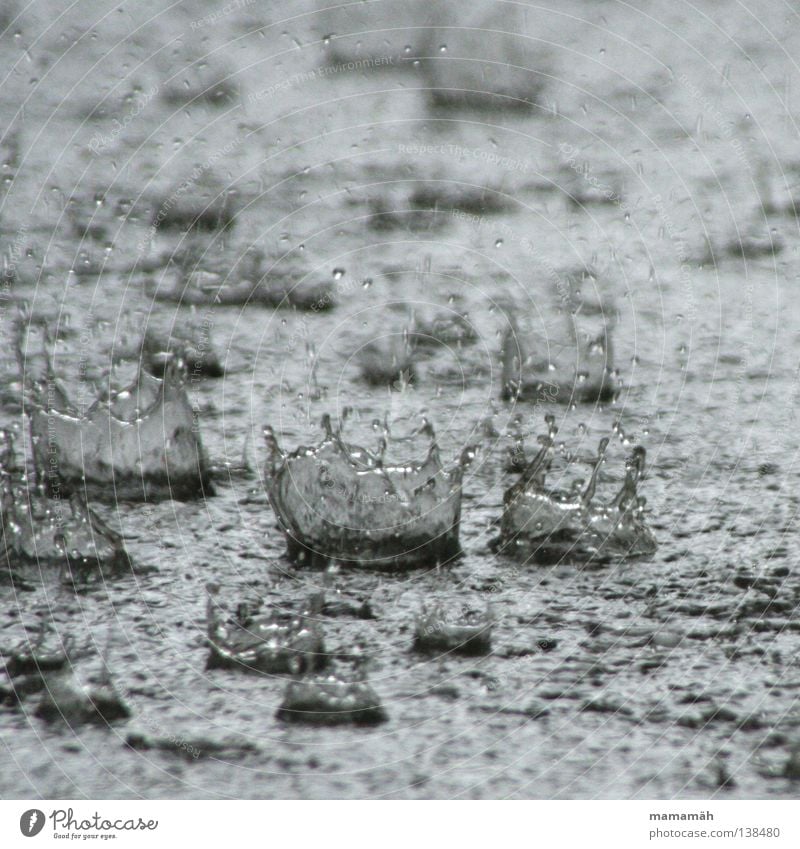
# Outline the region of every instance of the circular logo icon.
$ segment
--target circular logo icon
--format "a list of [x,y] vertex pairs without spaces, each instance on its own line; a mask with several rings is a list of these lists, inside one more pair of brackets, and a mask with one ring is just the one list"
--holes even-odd
[[45,815],[41,810],[35,809],[31,809],[24,812],[20,818],[20,829],[23,835],[30,837],[38,835],[44,827],[45,821]]

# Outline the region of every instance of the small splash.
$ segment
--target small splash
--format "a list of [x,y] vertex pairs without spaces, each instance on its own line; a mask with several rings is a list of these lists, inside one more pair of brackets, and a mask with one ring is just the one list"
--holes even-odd
[[4,672],[8,680],[8,686],[0,686],[0,700],[12,705],[19,705],[28,713],[24,703],[29,697],[38,696],[38,703],[32,713],[44,721],[63,722],[72,727],[85,722],[109,722],[130,717],[131,712],[112,682],[106,659],[103,657],[103,670],[101,678],[88,685],[78,678],[78,653],[74,651],[73,640],[50,631],[43,625],[34,643],[27,641],[16,647],[0,651],[5,659]]
[[528,321],[517,321],[518,309],[510,310],[507,315],[508,325],[503,338],[501,358],[502,372],[501,394],[503,399],[571,405],[581,403],[607,403],[614,400],[621,386],[614,364],[613,332],[616,322],[616,309],[609,299],[590,301],[580,287],[595,274],[590,268],[565,274],[556,287],[559,308],[566,325],[563,332],[535,332]]
[[360,677],[353,680],[334,673],[323,676],[290,682],[276,715],[278,719],[288,722],[318,725],[376,725],[386,721],[388,716],[373,688]]
[[429,654],[434,653],[438,654],[451,653],[469,656],[481,656],[491,653],[491,639],[493,619],[489,611],[478,613],[467,611],[448,612],[438,605],[429,608],[425,605],[416,620],[413,647],[415,651]]
[[407,332],[399,332],[369,343],[360,348],[357,355],[362,377],[371,386],[382,386],[399,384],[405,386],[412,384],[416,378],[416,346]]
[[[132,712],[112,682],[108,668],[104,674],[104,680],[98,684],[88,685],[81,681],[74,666],[69,662],[64,668],[54,672],[48,671],[40,673],[42,695],[34,712],[37,717],[48,722],[64,723],[71,728],[80,723],[106,723],[130,718]],[[29,680],[27,686],[33,686]]]
[[416,310],[412,313],[408,329],[408,335],[413,345],[418,349],[426,350],[431,349],[435,350],[441,347],[447,347],[468,345],[477,341],[479,337],[476,327],[470,320],[468,314],[460,313],[452,309],[445,309],[425,315]]
[[321,627],[313,613],[311,602],[297,615],[289,615],[273,612],[264,617],[254,618],[245,606],[239,605],[237,621],[223,623],[217,612],[218,585],[209,583],[207,605],[207,638],[210,651],[205,668],[239,668],[271,675],[278,674],[294,675],[324,669],[328,660]]

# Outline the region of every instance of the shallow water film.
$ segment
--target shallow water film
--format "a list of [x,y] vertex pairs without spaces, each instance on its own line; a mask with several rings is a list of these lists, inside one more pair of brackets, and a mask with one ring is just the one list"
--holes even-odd
[[329,8],[319,0],[112,3],[9,0],[0,8],[0,333],[0,486],[3,548],[0,563],[0,798],[794,798],[800,785],[800,536],[798,532],[798,259],[800,15],[779,0],[625,4],[606,0],[367,3]]

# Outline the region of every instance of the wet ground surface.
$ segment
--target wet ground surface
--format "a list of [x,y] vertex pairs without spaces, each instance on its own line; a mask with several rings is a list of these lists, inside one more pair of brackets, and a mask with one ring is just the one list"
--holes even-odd
[[[352,405],[351,438],[374,446],[373,419],[388,416],[394,434],[409,434],[426,414],[449,461],[485,433],[488,416],[501,436],[465,476],[461,540],[466,555],[455,566],[396,575],[343,571],[333,576],[293,569],[259,480],[230,476],[206,501],[96,507],[123,536],[140,573],[74,591],[49,574],[28,593],[0,587],[0,645],[8,648],[46,625],[76,642],[78,676],[97,675],[103,654],[133,715],[128,720],[69,728],[8,707],[0,710],[0,797],[533,797],[537,798],[792,797],[798,786],[782,773],[800,740],[797,495],[797,224],[792,201],[800,176],[797,148],[798,19],[786,5],[764,2],[751,14],[736,3],[631,7],[605,2],[561,4],[528,16],[528,62],[540,72],[539,107],[525,110],[434,110],[428,96],[435,63],[458,58],[460,32],[441,30],[419,55],[405,32],[361,45],[371,62],[353,69],[302,4],[278,4],[268,13],[244,3],[212,22],[205,4],[97,4],[63,13],[38,2],[18,18],[4,11],[0,231],[11,272],[3,291],[3,425],[26,433],[11,342],[19,313],[48,319],[58,372],[82,399],[130,374],[130,365],[110,357],[149,327],[178,334],[191,324],[204,328],[226,365],[225,379],[190,379],[206,448],[214,462],[264,459],[260,428],[270,422],[287,450],[320,439],[320,417]],[[557,281],[589,264],[597,273],[583,285],[616,304],[615,356],[623,387],[615,404],[556,408],[560,439],[588,463],[601,436],[613,436],[600,488],[618,489],[631,444],[646,446],[648,520],[660,544],[653,558],[598,567],[525,565],[491,552],[504,491],[514,479],[503,467],[517,416],[532,448],[546,408],[500,401],[499,352],[509,303],[555,345],[562,330]],[[344,670],[357,658],[389,715],[375,728],[305,728],[276,720],[287,679],[205,667],[205,586],[215,580],[227,609],[246,599],[287,606],[328,584],[328,595],[369,601],[377,617],[322,616],[326,644]],[[333,286],[336,307],[324,312],[212,303],[191,308],[153,299],[154,286],[171,286],[181,265],[240,279],[242,257],[255,246],[273,277]],[[453,311],[475,326],[477,342],[438,346],[403,392],[365,383],[357,352],[384,334],[403,334],[408,302],[422,315]],[[430,658],[412,653],[415,614],[435,600],[446,609],[492,610],[495,622],[490,656]],[[183,233],[182,208],[210,206],[204,228]],[[173,747],[128,748],[130,733],[176,742]],[[420,460],[426,446],[398,442],[388,452]]]

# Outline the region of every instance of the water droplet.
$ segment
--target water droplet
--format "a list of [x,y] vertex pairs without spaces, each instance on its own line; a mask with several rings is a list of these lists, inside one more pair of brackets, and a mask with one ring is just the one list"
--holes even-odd
[[344,269],[339,268],[335,268],[332,273],[335,280],[339,280],[343,277],[345,273]]

